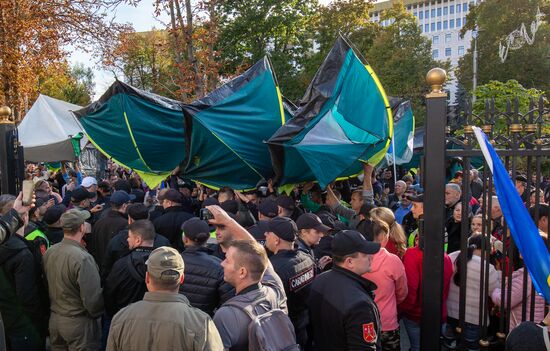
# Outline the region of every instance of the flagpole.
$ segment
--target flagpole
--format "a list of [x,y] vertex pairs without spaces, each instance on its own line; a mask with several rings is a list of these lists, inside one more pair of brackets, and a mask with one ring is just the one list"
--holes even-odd
[[395,148],[395,130],[393,131],[392,142],[392,148],[393,166],[394,184],[397,182],[396,163]]

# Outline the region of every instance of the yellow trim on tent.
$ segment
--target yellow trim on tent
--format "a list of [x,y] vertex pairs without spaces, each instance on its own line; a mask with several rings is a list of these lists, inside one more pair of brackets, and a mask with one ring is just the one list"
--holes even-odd
[[383,100],[386,107],[388,117],[389,137],[384,148],[376,154],[372,156],[369,160],[370,164],[376,165],[382,160],[384,156],[387,152],[391,143],[391,139],[393,138],[393,117],[391,107],[388,100],[384,89],[376,74],[368,63],[365,67],[373,79],[382,96]]
[[133,144],[138,155],[140,159],[149,170],[149,171],[153,171],[152,170],[143,158],[138,147],[134,137],[133,134],[126,112],[125,110],[123,113],[126,125],[131,138]]
[[282,101],[282,96],[279,88],[276,84],[276,90],[279,104],[281,116],[281,120],[282,124],[280,125],[284,125],[286,123],[284,111],[284,107]]
[[[89,141],[93,144],[95,148],[99,150],[103,155],[116,163],[121,166],[135,171],[142,177],[144,181],[150,188],[154,188],[160,184],[171,172],[164,172],[160,174],[150,173],[142,171],[138,171],[132,168],[117,160],[110,155],[101,148],[91,137],[88,133],[85,133]],[[157,179],[160,178],[160,180]]]

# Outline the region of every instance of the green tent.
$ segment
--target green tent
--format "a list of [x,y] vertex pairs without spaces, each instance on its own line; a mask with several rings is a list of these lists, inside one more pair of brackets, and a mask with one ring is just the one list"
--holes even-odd
[[384,156],[388,148],[393,126],[391,108],[382,86],[370,66],[363,64],[346,41],[341,36],[332,48],[307,90],[292,118],[271,137],[268,142],[275,174],[275,181],[280,185],[300,183],[306,181],[317,180],[323,188],[335,179],[355,175],[362,170],[362,162],[378,163]]
[[149,93],[116,80],[97,102],[75,112],[81,123],[88,138],[98,150],[118,164],[137,172],[150,187],[154,187],[170,174],[181,162],[185,157],[186,144],[184,128],[182,106],[180,102]]
[[181,167],[183,175],[187,178],[213,188],[228,186],[239,190],[254,189],[259,181],[270,178],[273,173],[268,148],[264,141],[269,139],[274,132],[285,123],[286,116],[291,114],[285,114],[281,96],[269,59],[263,58],[247,71],[205,97],[183,107],[185,116],[187,157]]

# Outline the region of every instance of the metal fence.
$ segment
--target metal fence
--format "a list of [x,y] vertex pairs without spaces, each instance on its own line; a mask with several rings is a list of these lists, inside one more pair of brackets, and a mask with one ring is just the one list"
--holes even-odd
[[[433,234],[426,236],[425,241],[421,349],[430,350],[453,348],[467,350],[467,343],[465,329],[467,266],[468,241],[472,234],[470,230],[470,217],[467,210],[463,210],[460,228],[460,288],[458,325],[453,332],[459,337],[454,344],[443,343],[435,329],[441,324],[442,274],[445,233],[445,225],[448,218],[444,212],[445,165],[450,159],[461,164],[463,169],[461,209],[468,209],[472,194],[470,172],[473,162],[479,167],[482,184],[480,213],[482,221],[481,242],[481,270],[480,275],[478,319],[480,338],[478,348],[500,350],[509,331],[512,307],[516,312],[519,306],[511,306],[512,276],[521,266],[521,260],[517,249],[507,229],[506,221],[497,222],[496,213],[492,213],[494,192],[491,173],[483,159],[471,126],[478,126],[486,133],[514,180],[520,173],[526,177],[525,188],[529,195],[534,190],[534,219],[536,224],[539,217],[539,205],[543,200],[540,190],[541,186],[542,166],[550,160],[550,111],[544,98],[529,101],[528,111],[521,111],[519,98],[508,101],[505,107],[497,108],[494,100],[485,101],[484,110],[474,113],[470,104],[458,114],[452,114],[456,119],[449,122],[444,94],[432,93],[427,98],[426,135],[424,145],[425,155],[423,160],[425,192],[424,227]],[[535,291],[528,279],[528,273],[525,269],[521,278],[523,287],[521,303],[521,318],[513,323],[535,319]],[[489,287],[490,265],[497,266],[500,279],[500,303],[495,305],[491,302]],[[496,245],[499,250],[495,250],[495,238],[500,232],[502,236]],[[531,206],[529,196],[526,206]],[[545,232],[550,234],[550,228],[546,228]],[[550,249],[550,240],[546,243]]]

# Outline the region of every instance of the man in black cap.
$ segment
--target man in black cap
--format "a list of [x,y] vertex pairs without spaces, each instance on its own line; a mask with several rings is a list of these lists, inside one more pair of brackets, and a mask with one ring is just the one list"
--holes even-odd
[[101,266],[105,257],[108,244],[111,239],[121,230],[127,227],[127,220],[126,209],[128,205],[135,197],[122,190],[118,190],[113,192],[110,198],[110,208],[105,217],[97,221],[93,227],[91,234],[86,237],[86,241],[88,250],[94,257],[98,265]]
[[47,226],[45,233],[51,245],[57,244],[62,240],[64,235],[60,220],[61,216],[66,210],[66,206],[62,204],[58,204],[60,205],[55,205],[47,209],[43,217],[43,221]]
[[169,189],[164,195],[164,199],[162,203],[164,210],[164,214],[154,220],[153,223],[157,232],[170,240],[171,246],[181,252],[184,248],[181,233],[181,228],[183,223],[194,216],[190,213],[186,211],[182,204],[184,201],[183,195],[176,189]]
[[351,230],[345,230],[336,234],[332,242],[333,260],[334,265],[333,269],[318,276],[311,285],[309,300],[309,308],[315,348],[320,351],[329,350],[380,350],[380,315],[374,300],[373,291],[377,288],[374,283],[362,277],[363,274],[369,272],[373,255],[379,251],[381,244],[368,241],[359,232]]
[[185,284],[181,285],[179,291],[189,299],[190,304],[194,307],[198,308],[212,316],[214,315],[214,311],[235,294],[233,287],[224,281],[223,269],[221,265],[222,259],[211,255],[211,250],[206,247],[206,243],[210,237],[210,228],[206,221],[196,218],[192,218],[185,222],[182,227],[185,250],[181,253],[185,263]]
[[321,273],[327,264],[331,262],[331,258],[327,255],[317,259],[313,250],[313,247],[318,245],[323,235],[329,232],[331,228],[323,224],[321,220],[317,215],[310,213],[305,213],[300,216],[296,222],[298,230],[298,239],[296,242],[298,250],[302,251],[311,256],[311,257],[317,264],[317,271]]
[[296,206],[295,200],[288,196],[284,195],[280,195],[277,199],[278,211],[278,217],[287,217],[296,220],[298,216],[302,213]]
[[418,245],[419,236],[418,233],[419,221],[422,220],[424,214],[423,212],[424,208],[423,203],[423,193],[418,195],[407,195],[407,199],[412,202],[411,213],[414,219],[417,223],[416,229],[408,235],[407,243],[408,247],[413,247]]
[[259,220],[256,224],[252,226],[247,229],[258,242],[263,246],[265,246],[266,237],[265,233],[268,231],[269,221],[274,218],[278,216],[278,205],[274,200],[267,198],[264,199],[262,199],[258,207],[258,214]]
[[287,305],[289,312],[289,317],[294,325],[297,341],[304,350],[308,345],[308,341],[309,313],[307,307],[307,300],[309,296],[309,291],[310,285],[315,276],[316,269],[316,265],[312,257],[302,251],[294,249],[294,243],[298,230],[294,221],[286,217],[277,217],[268,222],[265,247],[275,254],[269,257],[275,271],[282,280],[285,292],[287,296]]
[[522,174],[518,174],[515,179],[515,186],[517,191],[521,198],[523,203],[525,204],[525,203],[529,204],[530,196],[530,190],[527,186],[527,178],[526,176]]

